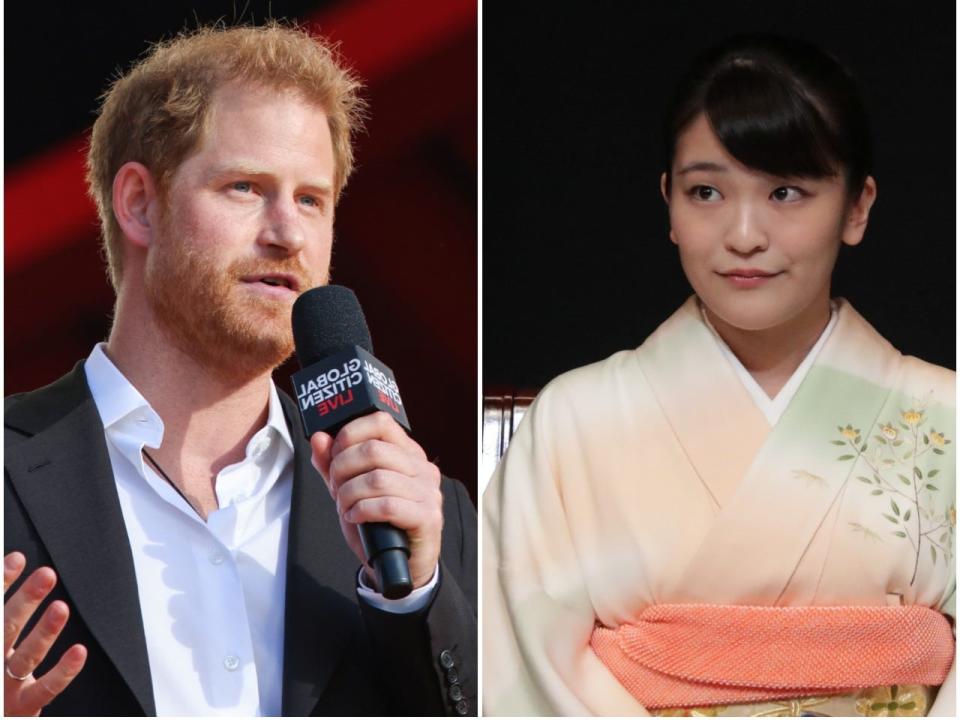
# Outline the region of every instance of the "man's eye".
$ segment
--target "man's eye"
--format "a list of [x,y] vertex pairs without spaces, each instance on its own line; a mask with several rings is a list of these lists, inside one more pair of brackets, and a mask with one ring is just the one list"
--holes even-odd
[[315,207],[319,207],[320,203],[317,198],[312,196],[306,195],[299,198],[299,202],[306,205]]
[[231,188],[240,192],[245,193],[249,192],[253,189],[251,183],[244,181],[238,181],[231,184]]
[[775,189],[771,194],[772,198],[780,202],[793,202],[801,199],[807,194],[801,189],[794,186],[783,186]]
[[710,186],[704,185],[696,185],[688,191],[688,194],[695,199],[703,201],[712,202],[720,200],[722,196],[720,194],[718,190]]

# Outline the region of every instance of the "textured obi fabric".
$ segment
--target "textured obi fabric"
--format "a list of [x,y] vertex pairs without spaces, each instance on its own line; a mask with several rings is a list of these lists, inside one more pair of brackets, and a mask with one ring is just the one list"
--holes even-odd
[[889,607],[796,607],[688,605],[656,605],[646,608],[637,621],[612,630],[598,625],[590,640],[594,652],[628,691],[648,709],[698,707],[848,693],[852,690],[885,686],[937,686],[944,681],[954,656],[954,640],[950,625],[941,613],[919,606]]

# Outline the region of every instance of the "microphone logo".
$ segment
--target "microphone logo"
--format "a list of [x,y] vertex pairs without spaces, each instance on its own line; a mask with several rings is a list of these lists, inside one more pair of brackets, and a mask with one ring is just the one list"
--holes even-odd
[[360,346],[349,346],[297,372],[291,377],[307,439],[316,431],[335,433],[345,422],[360,415],[380,410],[388,413],[402,426],[409,431],[410,427],[396,381],[391,370]]

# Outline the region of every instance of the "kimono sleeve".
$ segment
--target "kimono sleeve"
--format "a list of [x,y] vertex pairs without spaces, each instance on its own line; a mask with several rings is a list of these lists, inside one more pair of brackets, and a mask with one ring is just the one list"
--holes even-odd
[[595,615],[574,545],[561,489],[562,447],[571,452],[584,438],[573,437],[575,424],[569,421],[572,406],[553,383],[544,390],[530,408],[484,493],[483,564],[483,715],[645,715],[649,714],[618,682],[592,651],[589,644],[595,624]]

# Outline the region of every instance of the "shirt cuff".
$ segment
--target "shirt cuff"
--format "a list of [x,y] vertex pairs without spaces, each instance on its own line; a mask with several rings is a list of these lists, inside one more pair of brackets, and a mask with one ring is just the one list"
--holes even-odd
[[388,599],[368,586],[364,580],[364,572],[362,566],[358,573],[358,586],[357,591],[359,596],[370,605],[379,610],[397,614],[404,614],[418,612],[427,606],[432,599],[439,582],[439,563],[435,569],[430,581],[421,587],[415,589],[405,597],[397,599]]

